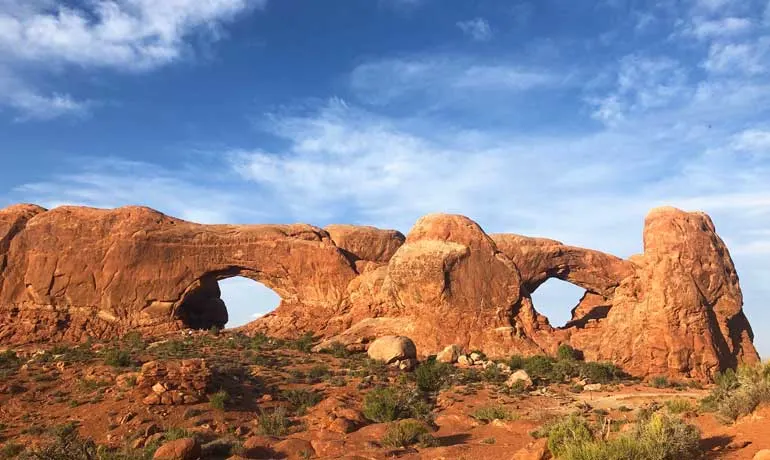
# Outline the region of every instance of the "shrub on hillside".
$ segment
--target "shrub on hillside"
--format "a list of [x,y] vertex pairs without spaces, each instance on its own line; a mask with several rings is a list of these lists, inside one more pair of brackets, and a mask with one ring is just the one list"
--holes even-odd
[[737,372],[730,370],[718,375],[715,381],[716,385],[709,396],[701,402],[701,407],[707,410],[714,410],[724,422],[732,422],[742,416],[750,414],[762,403],[770,403],[770,363],[758,364],[739,367]]
[[435,361],[428,361],[418,366],[414,373],[418,389],[425,392],[434,392],[440,390],[447,378],[454,368],[451,365]]
[[686,458],[698,458],[700,435],[697,427],[686,423],[680,419],[659,413],[655,413],[647,417],[639,419],[632,432],[608,440],[599,438],[586,419],[574,415],[546,426],[537,433],[542,436],[548,436],[548,448],[555,457],[564,460],[612,460],[623,459],[646,460],[676,460]]
[[415,444],[419,444],[425,447],[432,447],[438,444],[431,434],[429,429],[422,422],[412,419],[408,419],[390,424],[382,440],[384,446],[395,448],[401,448],[410,446]]

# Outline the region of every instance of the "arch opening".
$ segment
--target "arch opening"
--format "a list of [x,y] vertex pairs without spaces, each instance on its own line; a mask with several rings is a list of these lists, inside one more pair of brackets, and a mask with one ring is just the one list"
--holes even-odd
[[587,293],[585,289],[557,278],[549,278],[535,289],[531,294],[531,298],[536,311],[547,317],[551,326],[558,328],[568,326],[573,319],[573,315],[575,310]]
[[208,329],[215,327],[222,329],[242,326],[276,309],[281,301],[281,297],[274,291],[258,281],[231,273],[217,275],[211,274],[203,277],[199,280],[187,291],[175,312],[175,317],[183,323],[185,327],[193,329]]
[[281,302],[281,298],[277,293],[261,283],[245,277],[233,277],[218,281],[221,292],[221,298],[226,305],[229,317],[226,327],[231,328],[242,326],[261,317],[277,308]]

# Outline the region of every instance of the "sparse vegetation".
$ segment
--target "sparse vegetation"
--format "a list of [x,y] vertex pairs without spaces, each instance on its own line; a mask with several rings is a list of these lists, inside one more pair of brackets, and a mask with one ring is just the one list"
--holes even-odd
[[260,434],[270,436],[282,436],[287,433],[290,425],[290,421],[287,415],[286,407],[277,407],[270,411],[261,411],[257,419],[258,430]]
[[435,361],[430,361],[419,365],[415,371],[415,377],[418,389],[425,392],[434,392],[440,390],[444,384],[448,375],[454,370],[453,366]]
[[663,376],[654,376],[650,381],[650,385],[656,388],[667,388],[671,385],[667,377]]
[[231,399],[229,394],[226,390],[221,389],[209,397],[209,401],[211,406],[216,409],[220,410],[224,410],[226,405],[229,401]]
[[302,389],[292,389],[290,390],[286,390],[282,392],[282,397],[288,401],[299,415],[301,415],[305,413],[307,409],[319,403],[323,398],[322,394],[314,391],[310,391]]
[[0,378],[4,378],[11,374],[15,373],[20,366],[21,362],[15,351],[9,350],[0,353]]
[[428,421],[432,420],[432,407],[425,400],[419,392],[410,389],[406,387],[384,387],[373,389],[366,394],[363,401],[362,413],[368,420],[378,423],[391,422],[399,419],[412,418]]
[[15,443],[8,443],[3,446],[0,450],[0,458],[7,459],[14,458],[24,451],[25,449],[24,445]]
[[315,339],[312,332],[307,332],[295,340],[288,343],[289,347],[296,350],[306,353],[309,353],[311,350]]
[[562,344],[558,346],[557,355],[558,360],[565,360],[567,361],[572,360],[576,360],[580,359],[580,353],[568,344]]
[[684,422],[680,419],[660,413],[655,413],[648,417],[640,419],[630,433],[608,439],[599,435],[586,419],[574,415],[548,425],[538,432],[539,435],[548,437],[548,448],[556,458],[566,460],[610,460],[623,459],[646,460],[677,460],[683,458],[698,458],[700,434],[697,428]]
[[412,445],[419,444],[424,447],[430,447],[438,444],[434,437],[430,434],[430,430],[422,422],[412,419],[407,419],[390,424],[382,440],[382,444],[389,447],[398,448],[408,447]]
[[404,399],[401,393],[392,388],[379,388],[371,390],[364,398],[363,407],[363,415],[368,419],[374,422],[381,423],[394,421],[407,415],[407,409],[404,405]]
[[543,355],[537,355],[529,357],[514,355],[509,359],[508,363],[512,370],[524,369],[534,381],[557,383],[573,378],[580,378],[595,383],[605,384],[624,379],[628,376],[614,364],[603,362],[590,362],[582,361],[582,354],[568,345],[563,344],[559,348],[558,359]]
[[114,367],[127,367],[132,364],[130,352],[116,348],[112,348],[107,351],[104,356],[104,364]]
[[724,422],[732,422],[742,416],[750,414],[762,403],[770,403],[770,363],[741,366],[736,373],[730,369],[716,377],[716,385],[709,396],[701,402],[701,407],[705,410],[715,411]]
[[501,405],[496,405],[492,406],[486,406],[476,409],[471,415],[476,419],[485,422],[490,422],[497,419],[502,420],[513,420],[518,419],[516,415],[505,407]]
[[694,406],[689,400],[683,399],[673,399],[665,401],[665,405],[669,412],[673,414],[679,414],[689,412],[694,410]]

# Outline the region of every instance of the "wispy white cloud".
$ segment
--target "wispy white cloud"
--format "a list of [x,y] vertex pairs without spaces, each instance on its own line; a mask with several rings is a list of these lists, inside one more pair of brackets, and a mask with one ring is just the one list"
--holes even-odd
[[498,96],[502,93],[514,94],[538,89],[543,90],[569,84],[571,75],[569,71],[556,72],[547,69],[518,64],[513,60],[499,60],[491,62],[467,56],[450,55],[438,56],[433,55],[371,60],[358,65],[351,73],[350,80],[351,88],[359,98],[370,103],[379,104],[386,104],[410,98],[417,95],[424,101],[440,104],[449,104],[458,99],[477,96],[481,93],[494,94]]
[[754,24],[749,18],[729,16],[715,19],[711,19],[700,17],[693,18],[691,23],[683,29],[682,33],[691,35],[701,40],[719,37],[729,37],[738,36],[749,32],[753,29]]
[[693,91],[688,85],[688,73],[686,68],[676,61],[668,57],[629,55],[621,59],[617,69],[611,79],[614,83],[614,88],[607,94],[589,96],[588,100],[590,104],[594,106],[593,116],[604,123],[611,124],[624,120],[629,114],[646,112],[667,107],[689,97]]
[[475,18],[469,20],[457,22],[457,25],[463,33],[475,41],[487,41],[491,39],[493,34],[492,28],[486,19],[482,18]]
[[769,69],[768,64],[770,57],[770,35],[756,40],[738,43],[720,42],[713,43],[710,48],[708,57],[703,66],[710,72],[722,74],[732,74],[736,72],[740,72],[749,75],[758,75],[767,73]]
[[[239,13],[255,8],[264,8],[268,0],[219,0],[213,1],[179,0],[162,1],[148,0],[97,0],[76,4],[55,0],[3,0],[0,4],[0,72],[17,81],[27,81],[26,75],[33,71],[42,73],[65,66],[77,66],[81,68],[109,68],[121,71],[147,71],[179,59],[192,49],[187,40],[193,34],[206,33],[212,40],[218,36],[217,32],[222,23],[232,20]],[[20,111],[20,119],[48,119],[67,114],[83,114],[87,105],[68,95],[56,94],[45,96],[30,83],[25,83],[19,95],[9,95],[7,86],[0,89],[6,95],[0,103]]]
[[55,93],[48,95],[40,94],[37,90],[22,82],[10,75],[4,75],[0,67],[0,106],[11,107],[17,114],[17,121],[36,120],[48,120],[62,116],[68,115],[81,117],[87,115],[93,102],[89,101],[81,101],[74,99],[71,95]]
[[198,30],[215,30],[222,22],[251,7],[264,7],[267,0],[219,0],[212,2],[202,2],[195,0],[156,1],[152,0],[102,0],[86,3],[80,8],[66,6],[62,3],[41,2],[38,8],[16,1],[0,3],[0,49],[4,56],[27,61],[43,62],[49,65],[51,61],[88,66],[114,67],[123,70],[142,70],[165,64],[180,57],[186,46],[185,37]]

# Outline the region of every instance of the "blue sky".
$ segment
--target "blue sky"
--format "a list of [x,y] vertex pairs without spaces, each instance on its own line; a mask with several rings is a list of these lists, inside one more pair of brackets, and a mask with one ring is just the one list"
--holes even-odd
[[[315,1],[283,0],[0,0],[0,206],[21,201],[45,205],[76,204],[111,207],[137,202],[189,220],[211,223],[306,222],[322,226],[337,221],[408,230],[420,214],[451,211],[473,217],[488,231],[542,235],[626,257],[641,250],[642,219],[651,207],[667,204],[710,213],[736,262],[760,353],[769,356],[770,238],[770,4],[767,0],[591,1],[345,0]],[[247,290],[255,283],[234,280],[225,286],[235,322],[243,322],[270,299]],[[561,323],[580,293],[564,286],[537,293],[536,304],[557,323]]]

